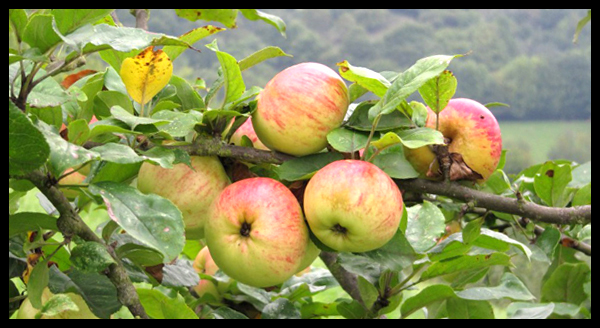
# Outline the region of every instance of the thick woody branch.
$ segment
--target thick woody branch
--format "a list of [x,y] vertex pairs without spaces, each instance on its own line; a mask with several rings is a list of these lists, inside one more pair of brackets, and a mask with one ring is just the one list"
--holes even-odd
[[149,318],[141,304],[136,291],[125,269],[111,247],[108,247],[84,222],[61,191],[52,184],[52,179],[45,174],[39,169],[28,174],[25,178],[32,182],[46,197],[54,206],[60,214],[57,225],[62,234],[67,238],[77,236],[85,240],[99,243],[106,246],[107,250],[116,261],[109,266],[107,276],[116,288],[119,301],[129,309],[134,316],[142,318]]
[[472,189],[456,183],[450,183],[438,182],[421,179],[411,179],[407,180],[395,180],[400,189],[418,193],[425,193],[445,196],[466,202],[472,202],[474,206],[484,208],[489,210],[512,214],[527,218],[533,221],[549,223],[561,225],[586,224],[591,222],[591,205],[565,208],[548,207],[525,201],[501,196]]

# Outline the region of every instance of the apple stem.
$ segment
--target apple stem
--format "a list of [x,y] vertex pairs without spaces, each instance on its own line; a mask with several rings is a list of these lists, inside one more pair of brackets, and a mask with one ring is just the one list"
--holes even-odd
[[360,160],[365,160],[365,155],[366,157],[367,150],[370,145],[372,139],[376,129],[381,118],[382,114],[378,114],[374,120],[371,131],[370,132],[365,148],[364,147],[365,150],[363,154],[363,156],[361,156]]

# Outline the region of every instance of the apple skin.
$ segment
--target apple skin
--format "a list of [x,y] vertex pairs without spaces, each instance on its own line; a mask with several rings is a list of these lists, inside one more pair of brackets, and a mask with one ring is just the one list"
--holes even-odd
[[[91,311],[83,298],[79,295],[72,293],[67,293],[67,294],[80,310],[78,311],[68,310],[51,317],[43,315],[39,319],[99,319]],[[34,308],[28,297],[22,303],[17,314],[17,319],[35,319],[36,315],[40,310]],[[47,288],[45,288],[42,293],[42,303],[44,304],[50,300],[54,294]]]
[[337,73],[325,65],[310,62],[294,65],[280,72],[268,82],[258,97],[257,108],[252,117],[254,128],[260,140],[270,149],[297,156],[302,156],[318,152],[327,146],[327,133],[341,125],[349,105],[349,94],[345,83]]
[[206,232],[206,243],[215,262],[222,271],[230,277],[242,283],[256,287],[269,287],[282,283],[298,272],[306,268],[317,256],[319,251],[311,241],[300,205],[290,190],[280,182],[269,178],[258,177],[238,181],[225,188],[213,205],[212,216],[207,225]]
[[257,136],[255,131],[253,127],[252,120],[248,119],[233,133],[230,139],[230,142],[238,146],[242,146],[242,138],[245,134],[252,142],[254,148],[264,150],[269,150],[269,148],[264,145]]
[[[86,176],[79,171],[71,173],[74,169],[69,168],[62,173],[65,174],[70,173],[70,174],[60,180],[58,184],[59,188],[62,185],[78,185],[83,183],[86,178]],[[61,188],[61,190],[65,196],[70,200],[74,199],[80,194],[78,189],[65,188]],[[89,173],[89,168],[88,171]]]
[[[197,273],[202,273],[208,275],[212,275],[216,274],[219,268],[215,263],[207,247],[205,246],[200,250],[195,259],[193,263],[193,267]],[[220,300],[222,298],[216,285],[212,281],[204,279],[201,279],[197,285],[193,288],[197,295],[201,297],[206,294],[213,295],[216,300]]]
[[403,214],[403,201],[401,192],[391,178],[378,167],[366,161],[354,160],[339,160],[331,163],[322,168],[312,177],[307,186],[304,195],[304,209],[307,221],[313,233],[323,244],[337,251],[354,252],[366,252],[379,248],[387,243],[396,233]]
[[172,201],[182,212],[187,239],[198,239],[203,238],[205,225],[208,219],[211,205],[225,187],[230,184],[230,180],[218,158],[213,156],[191,156],[191,163],[194,170],[182,163],[174,165],[170,170],[147,162],[143,163],[139,172],[137,186],[140,191],[147,194],[151,193],[156,194]]
[[[445,137],[451,140],[448,149],[450,153],[459,153],[464,161],[470,169],[480,174],[483,178],[475,180],[479,183],[484,183],[496,169],[502,153],[502,139],[499,125],[493,114],[485,106],[474,100],[463,98],[450,99],[447,106],[439,113],[439,130]],[[405,156],[413,166],[425,178],[428,171],[437,172],[439,167],[434,153],[428,146],[415,149],[405,148]],[[436,125],[436,114],[428,107],[428,115],[426,126],[435,129]]]

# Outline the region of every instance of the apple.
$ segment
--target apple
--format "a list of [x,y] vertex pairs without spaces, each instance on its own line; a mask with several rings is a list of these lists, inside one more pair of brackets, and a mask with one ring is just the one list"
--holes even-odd
[[68,185],[79,185],[83,183],[87,176],[78,171],[73,173],[73,168],[69,168],[64,171],[63,175],[69,173],[69,174],[60,180],[57,185],[68,199],[71,200],[75,199],[79,194],[79,190],[75,188],[69,188],[65,187],[61,188],[61,186]]
[[[485,182],[496,169],[502,153],[502,141],[500,127],[493,114],[485,106],[474,100],[463,98],[450,99],[448,105],[439,113],[439,130],[447,140],[451,162],[450,169],[450,180],[460,180],[467,179],[481,183]],[[435,154],[429,146],[413,149],[406,149],[405,153],[406,157],[416,170],[423,175],[437,179],[441,178],[438,161]],[[436,114],[429,108],[426,127],[436,128]]]
[[263,144],[273,150],[297,156],[302,156],[318,152],[327,146],[327,133],[341,125],[349,105],[349,94],[345,83],[337,73],[325,65],[310,62],[294,65],[280,72],[268,82],[257,98],[257,108],[252,116],[252,122],[257,135]]
[[[71,300],[80,309],[77,311],[71,310],[64,311],[52,316],[41,315],[40,319],[99,319],[91,311],[85,301],[80,295],[72,293],[67,293]],[[33,307],[28,297],[22,303],[17,314],[17,319],[35,319],[40,310]],[[42,293],[42,304],[46,304],[54,295],[46,286]]]
[[319,251],[311,241],[300,205],[290,190],[280,182],[270,178],[258,177],[238,181],[225,188],[212,206],[212,215],[206,227],[206,242],[213,259],[220,269],[230,277],[242,283],[256,287],[268,287],[280,284],[308,266],[317,256]]
[[140,191],[147,194],[152,193],[171,200],[181,211],[185,225],[187,239],[201,239],[204,235],[204,228],[209,216],[209,210],[212,203],[226,186],[231,183],[219,159],[214,156],[191,156],[191,162],[193,169],[183,163],[176,164],[170,169],[144,162],[139,170],[137,186]]
[[394,182],[388,175],[375,165],[365,161],[348,159],[332,162],[318,171],[309,181],[304,194],[304,210],[309,227],[316,237],[325,245],[337,251],[354,252],[366,252],[379,248],[387,243],[396,234],[403,212],[403,199],[400,191]]
[[255,131],[253,127],[252,120],[248,119],[233,133],[230,139],[230,142],[238,146],[242,146],[242,137],[244,136],[248,137],[253,144],[253,147],[258,149],[265,150],[269,150],[269,148],[264,145],[257,136]]
[[[205,245],[199,252],[193,262],[193,267],[197,273],[201,273],[212,276],[212,275],[216,274],[219,268],[215,263],[207,247]],[[217,287],[212,281],[205,279],[201,279],[197,285],[193,289],[200,298],[206,294],[212,295],[216,300],[220,300],[221,298],[219,291]]]

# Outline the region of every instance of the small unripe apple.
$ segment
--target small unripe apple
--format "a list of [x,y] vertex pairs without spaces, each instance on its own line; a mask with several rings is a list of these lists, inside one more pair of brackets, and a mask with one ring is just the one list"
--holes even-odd
[[310,239],[309,234],[300,205],[291,191],[281,183],[273,179],[260,177],[241,180],[234,183],[225,188],[213,205],[212,214],[206,228],[206,242],[213,259],[220,269],[230,277],[242,283],[256,287],[268,287],[280,284],[308,266],[317,256],[319,252]]
[[[450,167],[450,180],[461,180],[466,179],[484,183],[496,169],[502,153],[502,141],[500,127],[493,114],[485,106],[474,100],[463,98],[451,99],[446,107],[440,112],[438,125],[440,131],[448,142],[448,150],[451,162]],[[431,147],[426,146],[415,149],[405,149],[406,157],[416,170],[426,177],[441,179],[441,170],[436,156]],[[429,108],[426,127],[436,128],[436,114]]]
[[[208,275],[212,275],[216,274],[219,269],[212,258],[208,249],[205,245],[199,252],[193,262],[193,267],[198,273],[202,273]],[[221,296],[216,285],[212,281],[205,279],[201,279],[197,285],[193,288],[197,295],[201,297],[206,294],[213,295],[216,300],[221,299]]]
[[182,212],[187,239],[201,239],[204,235],[204,228],[209,216],[209,210],[213,202],[224,188],[229,185],[230,181],[221,163],[217,157],[191,156],[191,164],[193,169],[182,163],[175,165],[169,169],[146,162],[142,164],[138,176],[137,188],[145,194],[152,193],[171,200]]
[[403,212],[403,203],[402,194],[392,179],[378,167],[366,161],[354,160],[340,160],[329,164],[322,168],[310,179],[304,194],[304,210],[307,221],[313,233],[323,244],[337,251],[356,252],[366,252],[379,248],[387,243],[397,232]]
[[258,97],[257,108],[252,117],[254,128],[261,142],[273,150],[297,156],[302,156],[318,152],[327,146],[327,133],[341,125],[349,105],[349,94],[345,83],[339,75],[327,66],[317,63],[302,63],[290,67],[280,72],[268,82]]

